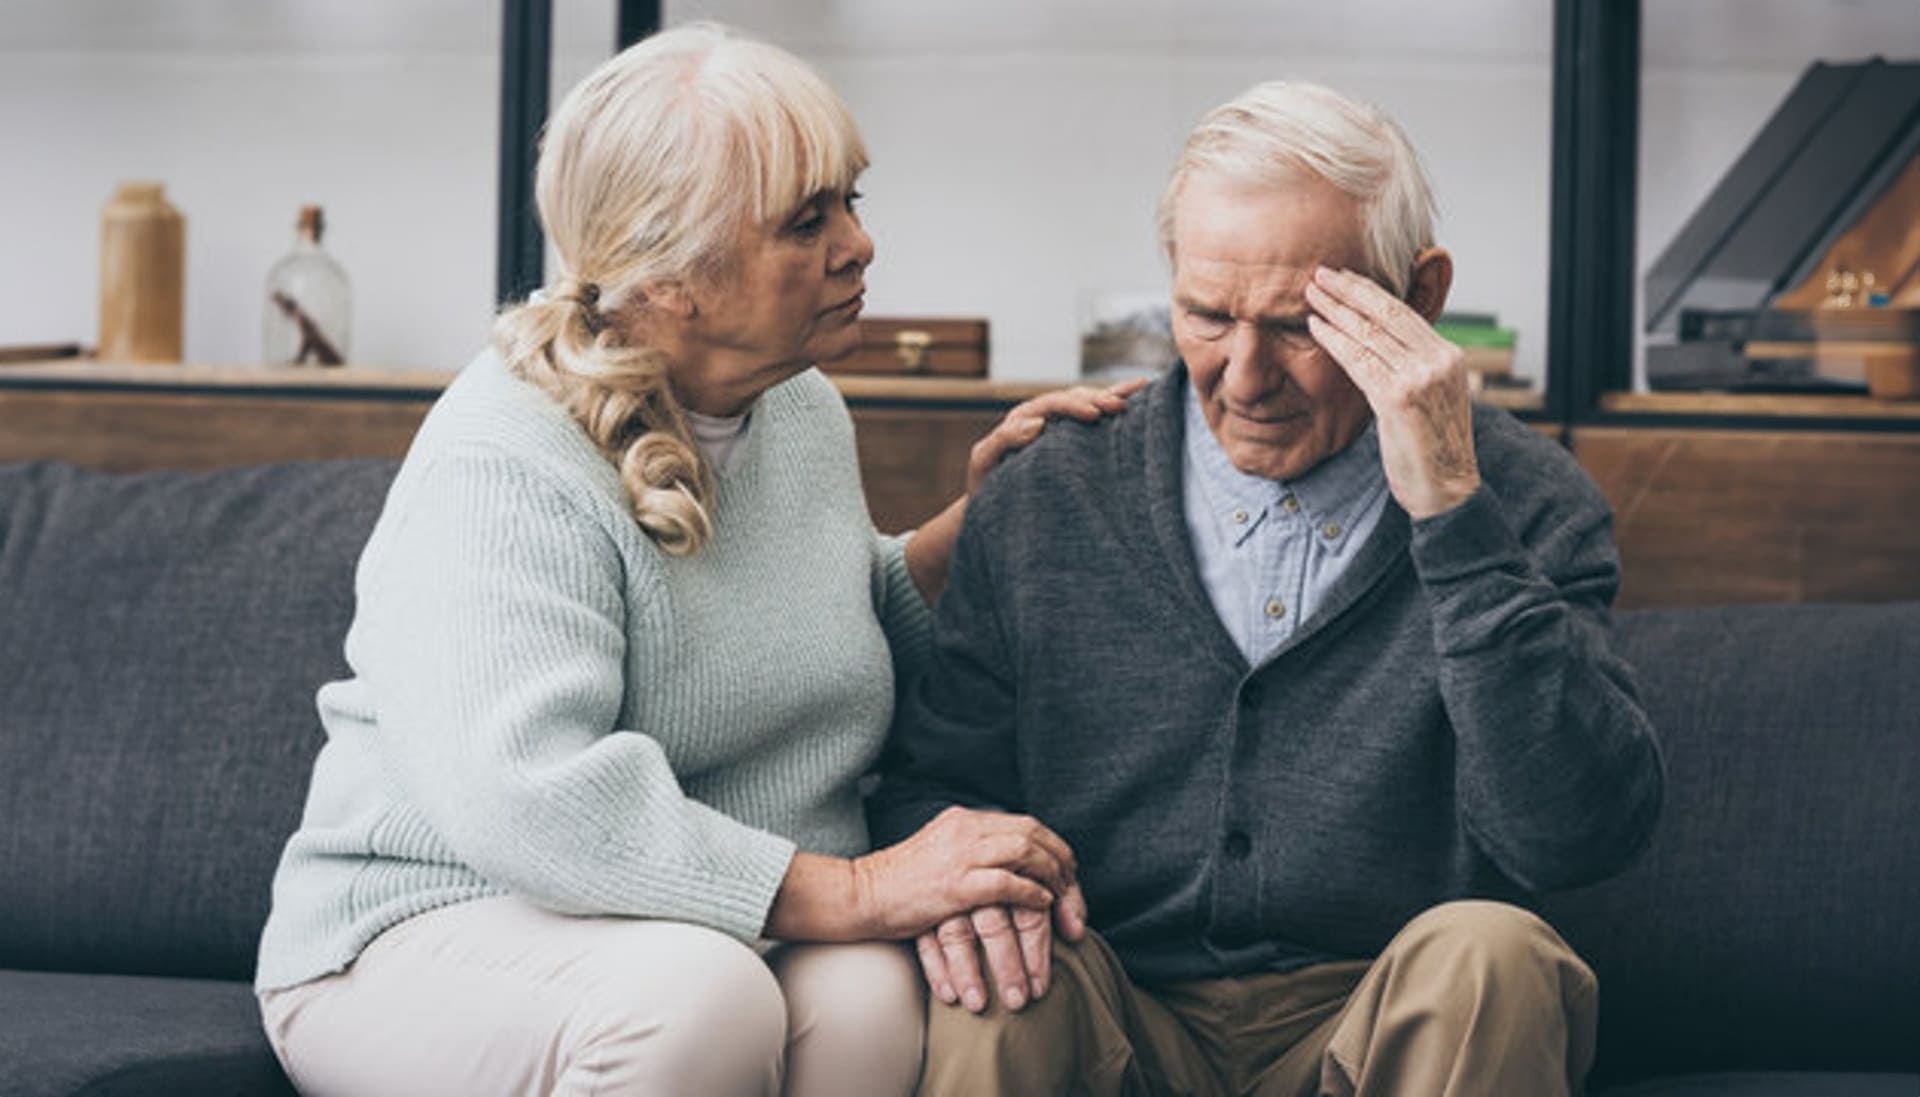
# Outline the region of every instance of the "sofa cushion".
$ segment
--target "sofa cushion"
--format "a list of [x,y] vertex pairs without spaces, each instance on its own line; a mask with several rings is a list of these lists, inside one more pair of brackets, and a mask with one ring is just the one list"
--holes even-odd
[[149,1097],[156,1094],[193,1094],[197,1097],[260,1097],[293,1093],[264,1035],[255,998],[246,984],[224,981],[0,971],[0,1092],[12,1097]]
[[1920,1092],[1920,1074],[1872,1074],[1767,1072],[1688,1075],[1660,1079],[1592,1092],[1591,1097],[1913,1097]]
[[279,850],[297,823],[313,756],[322,740],[313,695],[320,684],[346,673],[341,647],[352,609],[352,572],[396,467],[392,462],[322,462],[196,473],[106,475],[55,464],[0,467],[0,866],[0,968],[249,978]]
[[1546,915],[1592,965],[1600,978],[1600,1044],[1596,1083],[1694,1071],[1768,1069],[1920,1072],[1920,751],[1920,602],[1878,606],[1751,606],[1621,613],[1617,625],[1622,653],[1636,666],[1645,702],[1664,747],[1668,771],[1663,815],[1648,852],[1617,879],[1549,901]]

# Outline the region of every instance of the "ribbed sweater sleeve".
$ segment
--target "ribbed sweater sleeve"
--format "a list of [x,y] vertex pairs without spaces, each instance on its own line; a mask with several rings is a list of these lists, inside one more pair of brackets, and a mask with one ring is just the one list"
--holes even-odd
[[1596,880],[1618,871],[1649,839],[1660,805],[1664,774],[1653,731],[1635,694],[1631,672],[1611,647],[1609,607],[1619,580],[1607,504],[1558,450],[1539,467],[1514,472],[1508,484],[1516,498],[1535,502],[1514,507],[1489,484],[1451,511],[1413,523],[1411,553],[1430,605],[1443,701],[1456,735],[1456,776],[1464,826],[1493,861],[1516,882],[1537,894]]
[[758,935],[796,847],[788,840],[744,824],[686,796],[649,728],[618,728],[629,632],[648,639],[647,577],[630,575],[609,533],[571,497],[524,462],[469,451],[444,454],[418,471],[400,523],[362,575],[364,616],[354,639],[379,718],[392,777],[448,846],[490,882],[557,911],[682,919],[712,925],[745,939]]
[[1014,679],[994,599],[995,588],[983,542],[996,534],[997,526],[989,510],[976,500],[954,548],[948,583],[933,614],[939,625],[927,656],[927,672],[900,692],[894,730],[883,759],[884,780],[867,807],[875,844],[892,844],[906,839],[949,805],[1010,809],[1018,807],[1015,741]]
[[912,533],[896,536],[876,535],[875,560],[875,611],[886,635],[894,666],[896,697],[905,697],[926,667],[932,648],[933,611],[908,571],[905,549]]

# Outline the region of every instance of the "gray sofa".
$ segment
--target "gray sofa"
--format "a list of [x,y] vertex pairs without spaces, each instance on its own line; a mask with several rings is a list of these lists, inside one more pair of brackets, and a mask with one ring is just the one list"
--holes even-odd
[[[311,698],[317,685],[344,672],[339,646],[351,612],[351,571],[395,467],[386,462],[336,462],[186,474],[99,475],[56,464],[0,467],[0,1096],[290,1093],[260,1032],[248,981],[278,848],[297,821],[311,759],[321,740]],[[1618,625],[1668,749],[1667,811],[1653,849],[1621,879],[1549,902],[1546,912],[1601,973],[1601,1047],[1594,1091],[1608,1094],[1920,1097],[1920,604],[1879,607],[1781,607],[1624,613]]]

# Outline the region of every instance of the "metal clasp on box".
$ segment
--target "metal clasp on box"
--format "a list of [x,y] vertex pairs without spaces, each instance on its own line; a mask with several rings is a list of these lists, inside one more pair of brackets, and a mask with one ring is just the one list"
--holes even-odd
[[900,331],[894,336],[895,350],[903,365],[908,370],[914,372],[923,372],[926,368],[926,358],[927,352],[933,341],[932,333],[924,330],[909,329]]

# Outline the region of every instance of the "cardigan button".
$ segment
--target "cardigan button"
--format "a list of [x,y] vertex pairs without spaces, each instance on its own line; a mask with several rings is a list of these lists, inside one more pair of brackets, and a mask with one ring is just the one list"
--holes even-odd
[[1261,686],[1256,683],[1247,683],[1242,689],[1240,695],[1240,702],[1243,708],[1251,710],[1259,707],[1263,698],[1263,692]]
[[1251,839],[1246,833],[1239,831],[1233,831],[1226,836],[1223,845],[1223,851],[1229,859],[1237,861],[1246,859],[1251,851]]

